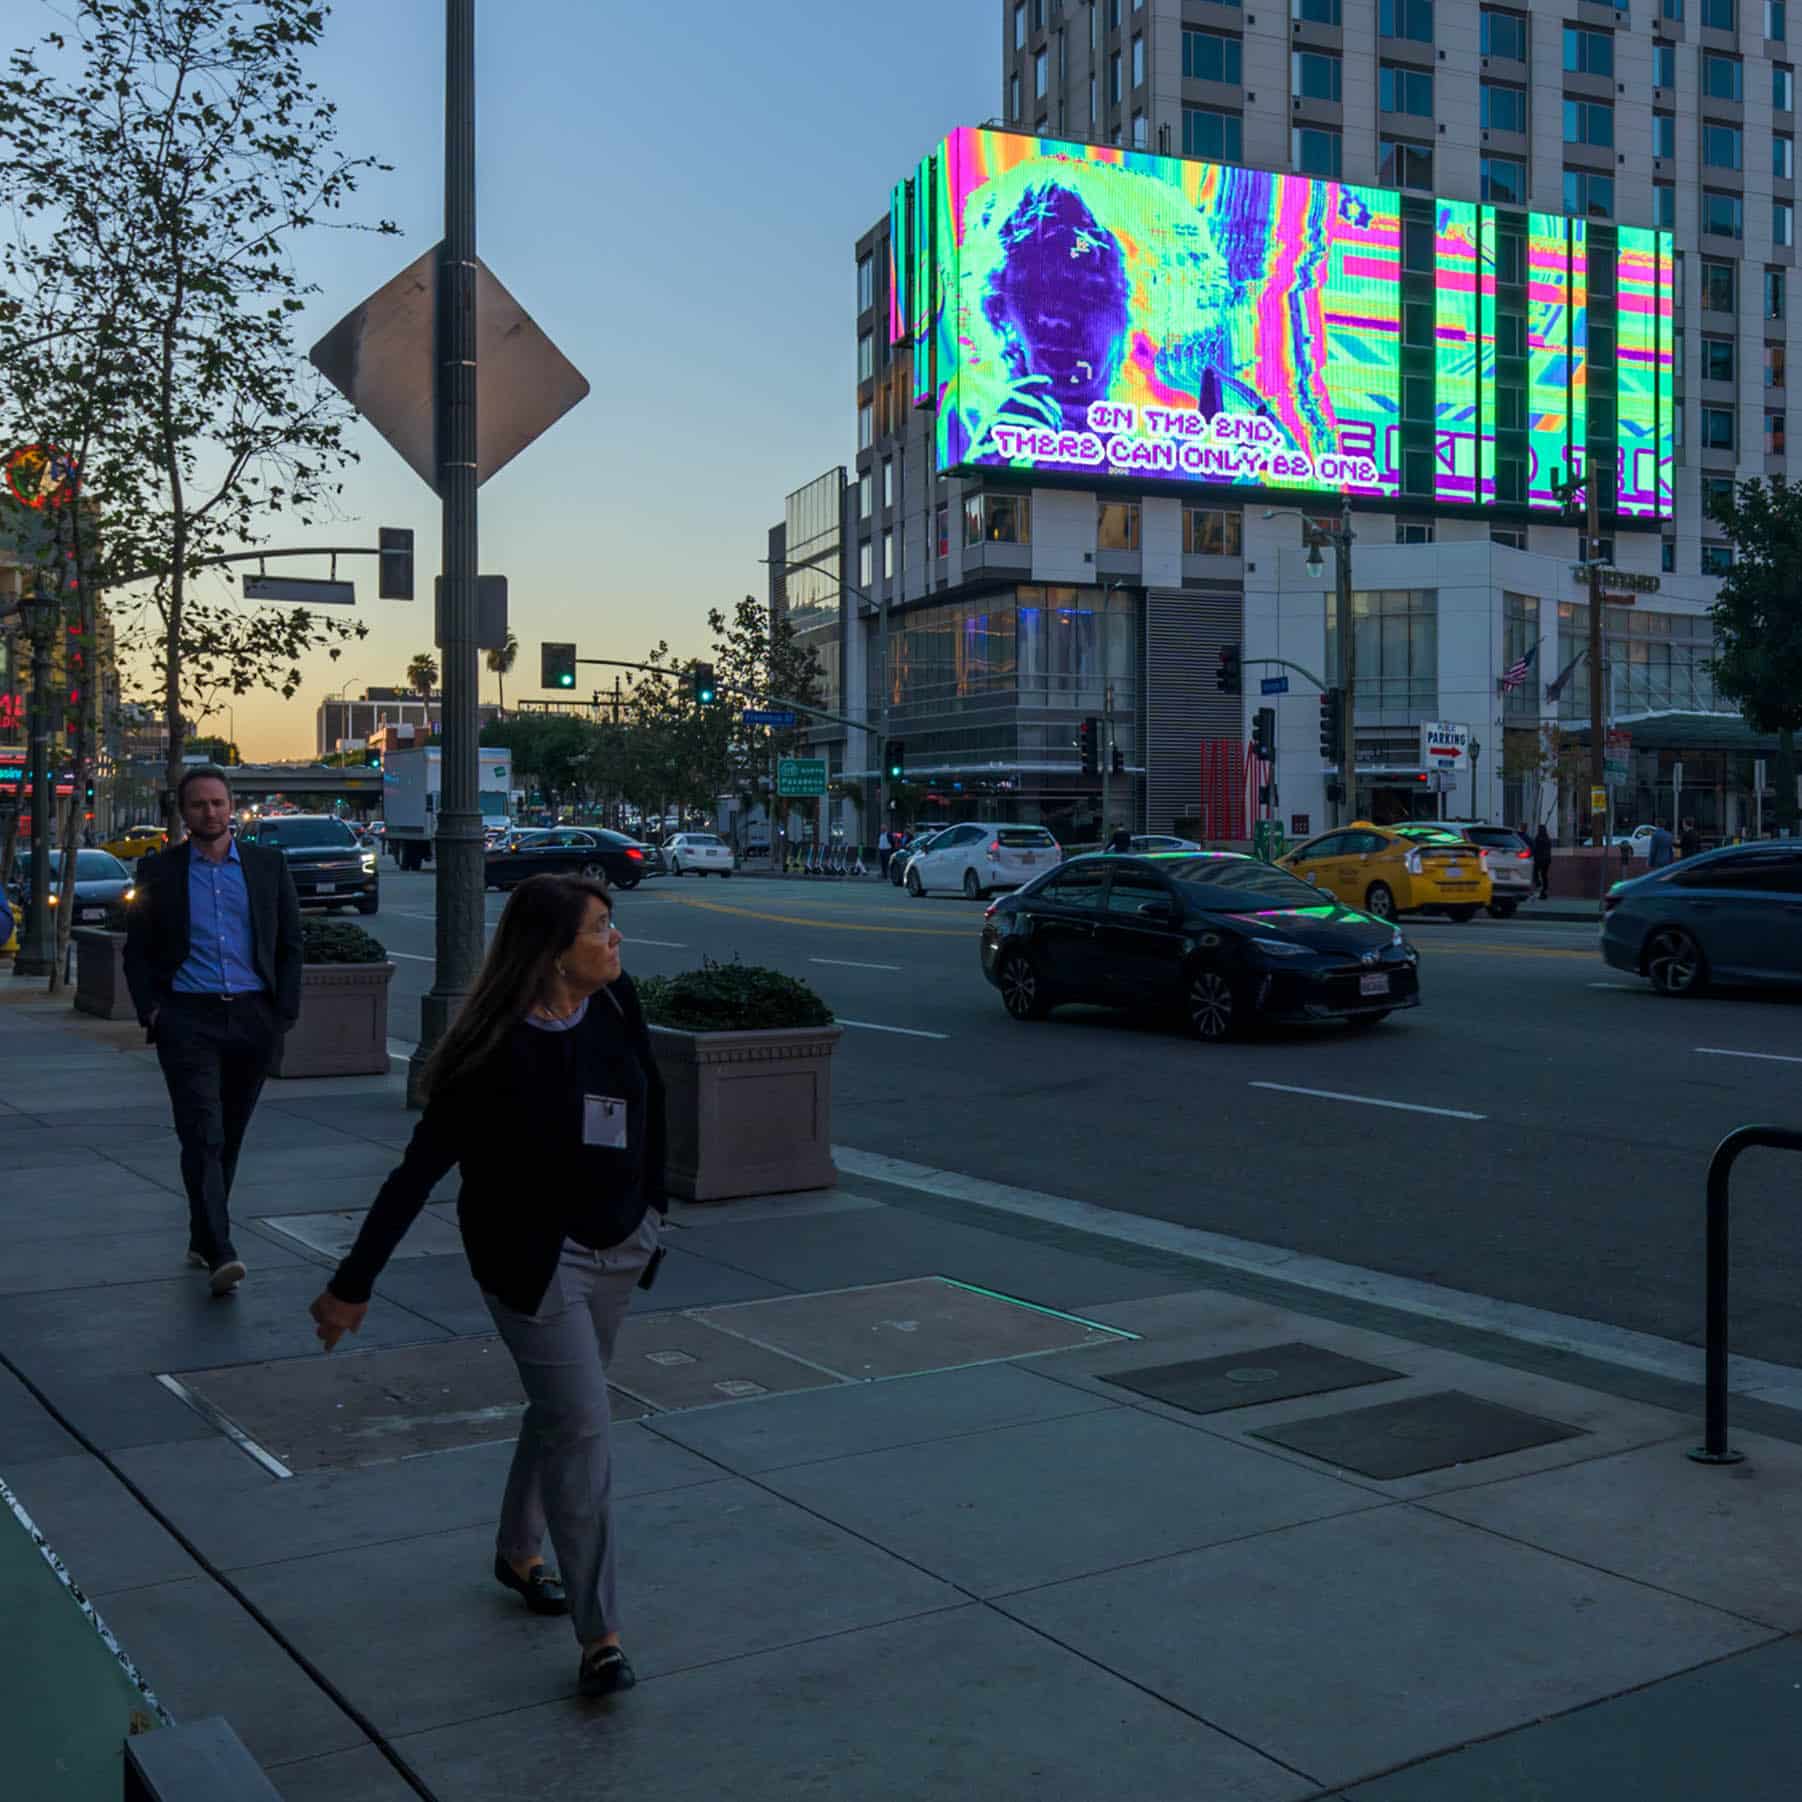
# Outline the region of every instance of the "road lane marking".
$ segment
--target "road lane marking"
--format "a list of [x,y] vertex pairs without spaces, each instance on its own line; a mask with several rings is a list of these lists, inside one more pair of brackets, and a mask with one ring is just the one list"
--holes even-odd
[[1620,982],[1593,981],[1585,986],[1592,990],[1600,990],[1624,992],[1651,992],[1642,984],[1633,984]]
[[410,954],[389,949],[386,954],[390,957],[410,961],[417,961],[429,963],[436,961],[433,957],[419,954]]
[[624,942],[630,945],[650,946],[659,948],[682,949],[688,948],[685,944],[642,937],[636,934],[623,934]]
[[974,936],[970,929],[958,930],[831,921],[777,913],[725,904],[685,899],[671,903],[677,906],[823,930],[884,933],[898,935],[955,938],[968,944]]
[[1694,1047],[1695,1054],[1702,1055],[1729,1057],[1794,1064],[1802,1064],[1802,1056],[1763,1053],[1716,1048]]
[[1259,1089],[1340,1101],[1399,1111],[1406,1111],[1473,1121],[1486,1120],[1486,1115],[1465,1110],[1451,1109],[1269,1082],[1253,1081],[1248,1085]]
[[848,1019],[841,1016],[835,1016],[836,1023],[844,1026],[940,1041],[949,1040],[950,1034],[894,1026]]
[[826,958],[813,957],[808,960],[812,964],[836,967],[843,967],[899,973],[902,967],[879,963],[873,963]]

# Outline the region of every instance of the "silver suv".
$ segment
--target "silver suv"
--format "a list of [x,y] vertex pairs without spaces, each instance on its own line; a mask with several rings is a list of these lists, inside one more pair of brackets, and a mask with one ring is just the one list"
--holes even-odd
[[1516,828],[1475,821],[1448,820],[1435,823],[1486,850],[1493,891],[1487,911],[1496,918],[1511,917],[1522,903],[1530,899],[1534,890],[1530,841]]

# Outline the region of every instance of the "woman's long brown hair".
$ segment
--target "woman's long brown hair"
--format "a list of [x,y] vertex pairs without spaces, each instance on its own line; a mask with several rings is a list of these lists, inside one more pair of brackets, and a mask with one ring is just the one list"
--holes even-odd
[[543,874],[529,877],[514,890],[503,911],[474,986],[457,1017],[430,1056],[421,1085],[426,1099],[486,1063],[529,1009],[549,992],[556,964],[581,932],[590,901],[598,899],[612,912],[612,892],[604,882],[572,876]]

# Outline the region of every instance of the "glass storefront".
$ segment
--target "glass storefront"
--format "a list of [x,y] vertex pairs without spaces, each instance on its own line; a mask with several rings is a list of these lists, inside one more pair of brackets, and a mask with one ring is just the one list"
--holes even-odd
[[786,545],[783,588],[785,608],[800,644],[814,651],[824,671],[820,704],[833,713],[842,711],[843,679],[842,621],[845,606],[842,525],[845,482],[844,471],[836,468],[788,496],[785,505]]
[[[1355,712],[1361,726],[1408,725],[1437,718],[1438,698],[1437,590],[1354,591],[1352,605],[1356,663]],[[1327,670],[1338,668],[1338,641],[1334,599],[1328,594],[1325,600]]]

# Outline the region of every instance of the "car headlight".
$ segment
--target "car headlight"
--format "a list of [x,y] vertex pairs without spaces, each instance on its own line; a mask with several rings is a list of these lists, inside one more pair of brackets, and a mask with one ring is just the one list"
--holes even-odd
[[1394,933],[1391,943],[1391,950],[1398,950],[1410,961],[1418,962],[1418,952],[1399,930]]
[[361,859],[361,866],[364,874],[374,874],[376,869],[376,857],[371,853],[365,853]]
[[1410,850],[1404,858],[1404,867],[1409,875],[1417,875],[1423,874],[1423,862],[1419,850]]
[[60,897],[58,893],[53,891],[48,894],[46,898],[48,906],[55,907],[59,905]]
[[128,903],[132,902],[135,898],[136,893],[135,886],[128,888],[123,894],[121,898],[123,902]]
[[1256,937],[1249,941],[1252,946],[1271,956],[1290,957],[1308,955],[1309,948],[1292,942],[1274,938]]

